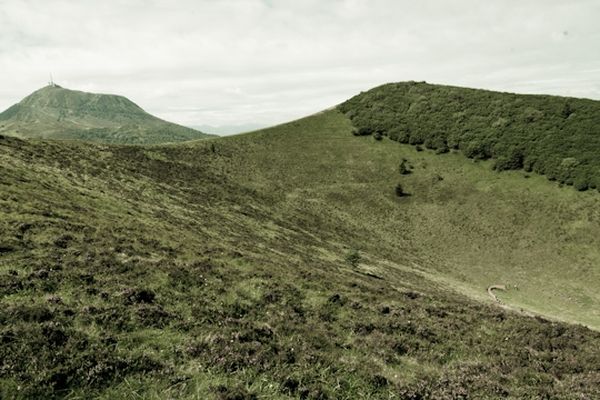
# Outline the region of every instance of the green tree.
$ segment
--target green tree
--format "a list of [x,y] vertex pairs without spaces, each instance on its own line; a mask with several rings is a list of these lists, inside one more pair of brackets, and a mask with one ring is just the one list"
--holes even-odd
[[359,251],[355,249],[354,249],[347,254],[345,258],[346,262],[350,265],[355,268],[360,264],[361,260],[361,256]]
[[399,173],[402,175],[406,175],[411,174],[412,171],[411,170],[406,159],[402,159],[402,160],[399,166]]
[[398,183],[395,188],[395,193],[398,197],[402,197],[407,195],[407,193],[405,192],[403,187],[401,183]]

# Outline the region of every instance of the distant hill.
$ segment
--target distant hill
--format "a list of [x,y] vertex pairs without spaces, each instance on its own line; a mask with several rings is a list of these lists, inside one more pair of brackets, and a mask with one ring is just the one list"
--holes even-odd
[[412,82],[387,84],[362,93],[343,103],[340,108],[352,121],[356,128],[355,134],[385,136],[397,141],[414,145],[423,145],[441,154],[454,149],[473,159],[493,159],[495,170],[522,169],[546,175],[548,179],[575,186],[579,191],[600,187],[600,101],[543,95],[525,95]]
[[235,134],[248,132],[253,131],[267,127],[268,126],[264,124],[252,123],[247,124],[227,125],[214,126],[206,125],[190,126],[193,128],[210,134],[221,135],[231,135]]
[[0,133],[26,138],[73,139],[116,144],[153,144],[185,141],[204,138],[211,136],[199,131],[162,120],[149,114],[136,104],[122,96],[90,93],[66,89],[56,85],[48,85],[30,95],[0,114]]

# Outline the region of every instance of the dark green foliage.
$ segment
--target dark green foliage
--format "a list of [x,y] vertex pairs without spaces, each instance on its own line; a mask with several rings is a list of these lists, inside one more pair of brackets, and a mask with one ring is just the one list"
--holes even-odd
[[411,82],[383,85],[354,97],[340,106],[341,111],[347,114],[359,131],[378,131],[394,140],[415,145],[422,145],[439,153],[448,152],[450,148],[460,149],[468,158],[485,160],[491,158],[496,160],[494,166],[496,170],[524,169],[546,175],[550,180],[556,180],[563,184],[574,185],[580,191],[599,184],[593,182],[600,172],[600,103],[591,100],[538,95],[522,95]]
[[359,136],[368,136],[372,134],[373,132],[373,128],[369,127],[361,127],[354,131],[354,135]]
[[589,187],[590,189],[590,181],[584,177],[578,177],[574,180],[573,184],[575,188],[579,191],[584,191],[588,190]]
[[565,102],[565,103],[561,112],[561,116],[565,119],[569,118],[574,112],[570,102],[569,101]]
[[518,149],[513,147],[513,148],[505,152],[504,151],[505,155],[498,156],[495,161],[494,165],[494,169],[499,171],[506,170],[516,170],[524,168],[523,161],[524,158],[522,152]]
[[449,152],[450,150],[447,144],[445,143],[443,143],[436,147],[435,150],[436,154],[444,154]]
[[357,250],[352,250],[346,255],[345,259],[347,263],[353,267],[357,267],[360,264],[361,260],[361,256],[359,251]]
[[398,183],[395,188],[395,192],[396,196],[401,197],[406,196],[407,194],[404,190],[404,189],[401,183]]
[[412,172],[409,165],[408,164],[408,160],[404,159],[403,159],[400,164],[399,167],[399,173],[402,175],[407,175],[411,173]]

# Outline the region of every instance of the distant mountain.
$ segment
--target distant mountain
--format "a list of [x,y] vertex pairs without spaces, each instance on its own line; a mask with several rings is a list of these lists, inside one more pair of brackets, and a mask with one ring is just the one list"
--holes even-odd
[[231,135],[235,134],[248,132],[253,131],[267,127],[267,124],[250,123],[248,124],[226,125],[217,126],[205,125],[201,125],[193,126],[191,127],[210,134],[221,135]]
[[123,96],[91,93],[66,89],[56,85],[49,85],[36,91],[0,114],[0,133],[26,138],[71,139],[120,144],[153,144],[185,141],[204,138],[211,136],[202,132],[162,120],[147,113],[140,107]]

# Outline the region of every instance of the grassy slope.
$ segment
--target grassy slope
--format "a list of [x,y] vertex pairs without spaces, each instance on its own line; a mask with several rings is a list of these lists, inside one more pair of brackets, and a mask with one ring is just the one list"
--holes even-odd
[[[236,144],[244,161],[240,174],[259,188],[280,190],[283,206],[301,204],[316,213],[323,208],[332,210],[326,213],[354,226],[359,238],[351,245],[405,266],[415,266],[438,277],[479,299],[489,299],[485,289],[492,284],[515,285],[519,288],[500,295],[510,305],[564,320],[600,328],[600,291],[595,282],[600,282],[600,223],[600,196],[596,193],[579,193],[550,184],[543,177],[517,172],[492,172],[490,163],[469,161],[457,153],[436,155],[429,151],[417,152],[413,147],[388,140],[378,142],[369,137],[349,137],[350,123],[341,114],[329,114],[289,124],[259,133],[225,139]],[[399,176],[398,167],[402,157],[414,165],[414,172],[407,176]],[[395,197],[393,189],[399,180],[412,196],[401,199]]]
[[104,143],[125,144],[154,144],[192,140],[211,136],[198,131],[159,119],[147,113],[133,102],[121,96],[81,92],[54,86],[47,86],[33,93],[0,114],[0,132],[23,138],[73,139]]
[[[466,213],[466,207],[482,204],[504,218],[503,207],[490,207],[490,186],[496,185],[504,196],[534,182],[545,197],[547,209],[583,207],[595,197],[562,191],[539,180],[492,174],[480,164],[469,165],[452,155],[437,157],[391,142],[351,137],[349,121],[335,110],[264,131],[236,137],[157,147],[126,147],[0,139],[0,359],[0,397],[143,398],[187,397],[192,398],[358,398],[499,398],[599,396],[599,334],[584,328],[529,318],[469,299],[450,288],[449,281],[471,294],[482,295],[488,278],[514,229],[507,225],[479,263],[467,262],[478,253],[475,246],[492,242],[470,232],[474,226],[486,228],[476,213]],[[393,195],[398,161],[404,154],[416,165],[414,174],[402,180],[413,196],[399,200]],[[357,247],[364,258],[358,267],[349,266],[344,257]],[[553,230],[537,245],[552,252]],[[518,294],[526,299],[537,297],[522,286]],[[486,260],[495,261],[483,274],[477,268]],[[524,202],[538,200],[532,186],[532,198],[523,192]],[[431,178],[437,172],[445,179],[433,185]],[[506,218],[486,221],[499,227]],[[447,209],[460,211],[455,222]],[[457,251],[467,242],[474,250]],[[574,287],[590,287],[572,279]],[[494,284],[504,276],[490,276]],[[578,311],[570,307],[564,318]],[[477,177],[475,185],[463,178]]]

